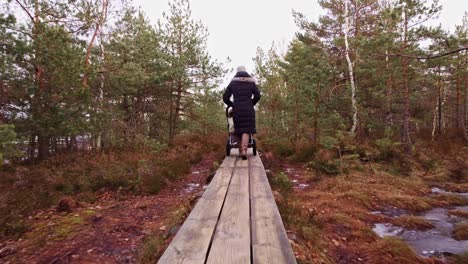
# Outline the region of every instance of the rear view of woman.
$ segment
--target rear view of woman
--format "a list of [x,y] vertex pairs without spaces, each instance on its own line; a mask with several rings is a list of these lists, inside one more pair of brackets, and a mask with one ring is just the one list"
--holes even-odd
[[[227,87],[223,95],[223,100],[225,104],[233,108],[235,133],[239,139],[240,144],[239,153],[242,159],[247,159],[246,155],[248,146],[249,134],[256,134],[255,110],[254,107],[260,99],[261,95],[255,83],[255,80],[247,72],[245,66],[238,66],[236,74]],[[230,99],[233,94],[234,99],[233,103]]]

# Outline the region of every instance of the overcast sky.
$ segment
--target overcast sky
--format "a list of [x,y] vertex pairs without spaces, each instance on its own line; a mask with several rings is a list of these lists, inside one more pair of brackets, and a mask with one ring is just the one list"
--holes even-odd
[[[321,13],[317,0],[191,0],[192,13],[194,18],[201,21],[208,29],[210,35],[207,43],[210,54],[219,61],[225,62],[227,57],[231,58],[231,62],[226,65],[233,70],[239,65],[245,65],[250,73],[253,69],[254,65],[251,58],[255,57],[257,46],[267,50],[273,41],[281,48],[285,49],[297,30],[292,14],[292,9],[305,14],[309,19],[316,21]],[[464,12],[468,10],[468,0],[439,0],[443,7],[442,13],[438,20],[430,23],[434,25],[442,23],[443,27],[452,31],[455,24],[461,24]],[[140,6],[150,20],[155,22],[162,17],[162,12],[168,10],[168,0],[134,0],[136,6]]]

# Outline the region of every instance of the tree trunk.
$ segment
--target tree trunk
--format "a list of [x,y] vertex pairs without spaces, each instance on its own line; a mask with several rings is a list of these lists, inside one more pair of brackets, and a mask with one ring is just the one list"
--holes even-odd
[[459,133],[461,129],[462,125],[461,127],[460,103],[460,72],[461,68],[460,61],[460,54],[458,54],[457,57],[457,61],[456,80],[456,127],[457,133]]
[[435,139],[436,130],[437,126],[437,114],[438,110],[438,106],[437,102],[435,108],[434,106],[433,116],[432,133],[431,132],[432,141],[436,140]]
[[[411,151],[411,142],[409,124],[410,115],[409,110],[409,97],[410,95],[408,83],[408,59],[405,55],[402,59],[402,74],[404,89],[404,99],[403,122],[403,142],[405,145],[405,151],[410,154]],[[404,22],[403,37],[403,42],[401,48],[401,54],[405,54],[405,52],[407,45],[407,36],[408,24],[405,7],[403,9]]]
[[181,80],[178,80],[177,87],[177,92],[175,106],[175,111],[173,117],[174,118],[173,123],[173,139],[177,134],[177,127],[179,119],[181,113],[182,101],[183,85]]
[[[102,112],[104,111],[103,106],[104,96],[105,80],[105,76],[103,71],[101,69],[101,72],[99,76],[100,83],[99,87],[98,104],[98,112]],[[96,150],[100,151],[101,150],[103,145],[102,140],[102,133],[103,127],[99,127],[99,130],[96,137]],[[105,50],[102,38],[103,33],[102,26],[101,24],[101,33],[100,37],[101,37],[99,48],[100,46],[101,55],[101,59],[104,64],[106,58],[105,54]],[[108,12],[106,11],[105,15]],[[106,4],[107,6],[107,2],[106,0]]]
[[299,137],[298,138],[299,132],[299,104],[298,99],[299,101],[299,95],[297,86],[295,84],[294,89],[294,108],[293,112],[294,114],[293,133],[293,140],[295,149],[297,149],[298,145],[298,141]]
[[35,159],[36,147],[36,135],[34,134],[33,133],[30,137],[29,148],[29,160],[33,160]]
[[44,160],[48,158],[50,153],[49,154],[50,142],[49,137],[43,135],[39,135],[38,138],[38,156],[39,160]]
[[386,107],[386,115],[385,120],[386,126],[390,128],[393,124],[392,109],[392,77],[389,60],[388,53],[387,49],[386,52],[386,70],[387,74],[386,79]]
[[350,77],[351,93],[351,98],[353,115],[352,120],[352,126],[350,131],[353,135],[355,133],[357,126],[358,119],[357,118],[358,113],[356,97],[356,88],[354,78],[354,73],[353,64],[350,58],[350,50],[348,36],[350,29],[350,25],[348,9],[348,4],[346,0],[345,3],[345,33],[344,31],[345,39],[345,53]]
[[102,3],[102,8],[100,16],[96,22],[95,25],[95,29],[93,33],[92,37],[86,51],[84,73],[82,82],[83,88],[87,88],[88,82],[88,74],[89,66],[90,62],[91,50],[94,44],[94,42],[102,25],[103,24],[107,14],[108,1],[107,0],[103,0]]
[[[35,13],[33,31],[33,43],[36,49],[35,54],[35,59],[34,63],[35,71],[35,80],[36,90],[32,102],[33,118],[40,118],[44,115],[42,110],[44,107],[47,111],[47,105],[44,105],[43,99],[43,95],[45,91],[45,84],[43,74],[43,69],[39,62],[42,54],[39,54],[38,50],[40,50],[39,36],[40,32],[40,19],[39,0],[36,0],[34,5],[35,9]],[[40,160],[44,160],[48,158],[49,154],[49,138],[41,132],[37,133],[38,153],[38,157]]]
[[318,145],[320,141],[320,133],[318,123],[319,119],[319,115],[320,101],[319,94],[320,94],[318,89],[319,85],[317,83],[317,93],[315,97],[314,122],[313,126],[314,128],[314,135],[313,140],[315,145]]
[[463,73],[464,85],[464,97],[463,116],[463,130],[465,139],[468,140],[468,130],[467,132],[468,124],[468,120],[467,105],[468,93],[467,95],[468,89],[468,69],[467,71],[468,63],[468,52],[466,51],[465,50],[464,75]]
[[168,139],[169,143],[169,147],[173,145],[174,135],[173,130],[174,132],[173,123],[174,108],[173,105],[173,81],[171,81],[170,86],[170,91],[169,110],[169,135]]
[[441,82],[440,77],[441,79],[441,75],[440,64],[438,67],[438,77],[437,81],[438,91],[438,119],[437,132],[439,136],[442,135],[442,89]]

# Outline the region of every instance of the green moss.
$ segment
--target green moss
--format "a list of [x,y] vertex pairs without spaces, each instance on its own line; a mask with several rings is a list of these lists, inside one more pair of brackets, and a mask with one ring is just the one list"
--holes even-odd
[[72,216],[67,216],[58,221],[53,232],[53,236],[54,236],[56,240],[62,240],[68,237],[72,234],[76,232],[78,227],[84,224],[84,223],[83,219],[79,216],[75,215],[70,215]]
[[82,215],[83,214],[86,216],[93,216],[97,214],[98,213],[94,210],[90,209],[86,209],[82,211]]

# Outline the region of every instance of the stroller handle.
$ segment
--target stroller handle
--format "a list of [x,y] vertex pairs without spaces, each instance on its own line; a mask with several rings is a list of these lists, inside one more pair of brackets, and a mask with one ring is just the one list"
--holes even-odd
[[228,119],[229,108],[233,108],[231,106],[227,106],[225,110],[226,119],[227,117]]

